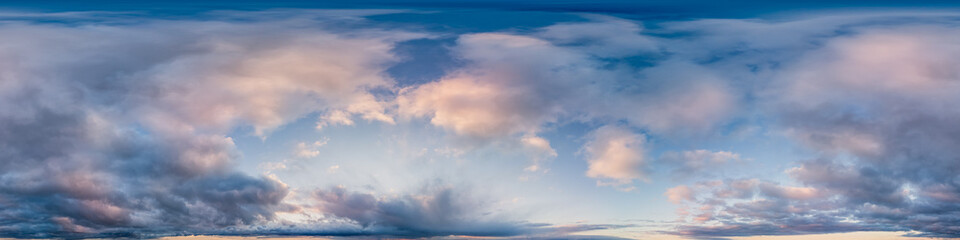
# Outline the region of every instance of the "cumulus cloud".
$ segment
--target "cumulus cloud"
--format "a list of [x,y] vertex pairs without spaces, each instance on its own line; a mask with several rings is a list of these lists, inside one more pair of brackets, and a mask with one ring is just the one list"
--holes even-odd
[[[529,170],[539,169],[541,160],[555,154],[545,148],[550,143],[542,138],[531,138],[548,126],[572,121],[599,122],[625,121],[635,127],[665,134],[707,132],[734,115],[740,97],[723,78],[709,69],[692,62],[680,60],[666,61],[642,70],[619,62],[630,56],[660,57],[653,38],[642,35],[642,26],[636,22],[612,17],[588,16],[588,22],[560,23],[542,28],[528,34],[507,32],[467,34],[459,37],[452,49],[453,55],[464,61],[464,66],[435,81],[402,89],[397,99],[399,115],[408,118],[428,118],[431,124],[448,130],[456,135],[484,144],[496,141],[520,142],[530,148],[532,143],[542,145]],[[635,174],[616,174],[615,179],[642,178]],[[612,173],[613,169],[595,172],[592,176],[606,176],[600,172]]]
[[[289,202],[295,190],[273,176],[248,176],[232,166],[241,155],[229,134],[251,134],[266,139],[273,130],[307,116],[318,115],[317,128],[354,124],[358,119],[394,124],[394,110],[402,116],[429,116],[436,125],[482,139],[515,134],[524,150],[545,160],[558,155],[547,140],[535,134],[543,123],[554,121],[562,108],[548,90],[529,96],[545,78],[530,78],[517,66],[508,74],[462,71],[464,75],[399,91],[383,72],[395,59],[391,50],[396,42],[426,35],[374,29],[330,32],[315,18],[298,18],[299,11],[287,16],[250,16],[234,23],[229,12],[203,20],[169,20],[139,19],[130,23],[68,25],[23,21],[6,22],[0,26],[0,34],[11,37],[0,44],[0,157],[15,161],[0,161],[0,228],[6,237],[149,237],[176,234],[264,234],[442,236],[449,235],[510,236],[525,234],[556,237],[579,231],[614,228],[619,226],[574,226],[554,227],[499,218],[477,210],[482,203],[451,187],[428,189],[421,193],[389,197],[335,189],[319,191],[314,195],[323,218],[296,222],[278,218],[279,214],[302,213],[312,206]],[[571,55],[543,40],[498,34],[463,36],[463,55],[486,64],[496,64],[503,57],[487,53],[484,47],[504,52],[533,48],[527,57],[559,49],[561,55]],[[541,57],[526,60],[543,73],[556,66],[578,66],[569,73],[594,69],[592,65],[579,66],[576,57]],[[306,158],[318,156],[324,141],[297,143],[293,156]],[[398,99],[383,99],[376,91],[400,92]],[[262,166],[269,169],[284,169],[283,161]],[[361,21],[357,19],[336,17],[322,21]],[[553,59],[557,61],[544,66],[533,64]],[[536,79],[540,82],[524,82],[516,79]],[[490,100],[501,100],[500,104],[488,105]],[[335,173],[339,166],[331,166],[328,172]],[[513,103],[531,103],[515,108]]]
[[416,117],[428,116],[434,125],[441,126],[461,135],[489,138],[527,132],[536,132],[546,123],[557,122],[563,117],[594,119],[625,119],[636,126],[664,132],[685,128],[707,130],[732,115],[739,97],[720,76],[711,70],[688,61],[678,60],[662,62],[651,68],[641,70],[606,60],[615,52],[619,58],[634,56],[658,56],[651,39],[640,34],[641,28],[638,23],[618,18],[594,16],[591,22],[562,23],[542,28],[534,34],[490,33],[470,34],[459,37],[453,52],[467,63],[465,67],[435,82],[404,90],[398,100],[401,115]]
[[587,81],[610,74],[598,69],[599,65],[588,56],[570,49],[559,47],[547,41],[533,37],[502,33],[481,33],[460,36],[454,49],[454,54],[470,64],[436,81],[401,90],[397,99],[399,115],[406,117],[427,117],[432,124],[443,128],[475,143],[486,144],[493,142],[516,142],[523,146],[522,151],[529,155],[533,162],[526,169],[534,172],[543,169],[542,161],[556,157],[556,153],[546,139],[536,136],[546,124],[558,122],[562,117],[577,111],[588,103],[580,95],[581,91],[591,92],[596,88]]
[[[589,165],[586,174],[589,177],[603,179],[598,181],[598,185],[613,185],[617,186],[629,184],[635,180],[648,180],[645,169],[647,162],[646,150],[644,145],[646,141],[645,135],[634,133],[628,128],[617,126],[604,126],[591,133],[592,139],[584,146],[583,151],[588,155],[587,159]],[[611,180],[611,182],[603,181],[605,180]],[[627,190],[632,188],[623,188]]]
[[693,236],[736,236],[825,233],[855,231],[919,231],[919,236],[956,237],[956,218],[947,215],[956,210],[956,188],[952,172],[957,166],[955,159],[960,155],[951,145],[956,145],[957,129],[948,123],[960,117],[947,103],[957,101],[957,73],[948,66],[956,59],[958,32],[954,24],[921,24],[905,21],[891,26],[861,26],[850,29],[848,34],[831,38],[815,49],[800,54],[798,59],[785,61],[761,96],[769,101],[769,110],[785,129],[785,135],[796,140],[818,155],[816,160],[803,161],[787,172],[800,186],[789,187],[771,183],[739,180],[702,185],[701,197],[696,200],[685,199],[699,207],[694,216],[706,224],[681,226],[675,233]]
[[400,114],[415,117],[428,116],[433,124],[450,130],[461,135],[485,139],[508,136],[513,134],[535,132],[545,123],[555,121],[565,108],[564,100],[560,96],[574,93],[570,85],[580,80],[584,73],[592,71],[595,66],[568,50],[554,46],[546,41],[530,37],[495,33],[484,33],[461,36],[458,42],[457,54],[473,64],[436,82],[422,85],[402,91],[398,101]]
[[0,47],[0,160],[0,232],[7,237],[142,237],[157,234],[214,232],[227,227],[250,225],[274,220],[276,213],[297,208],[283,202],[290,187],[273,177],[256,177],[237,172],[230,164],[240,156],[233,141],[227,134],[239,127],[250,127],[255,135],[266,137],[270,130],[314,112],[337,111],[364,119],[391,123],[383,103],[367,90],[393,86],[389,79],[379,74],[386,62],[391,61],[390,45],[406,34],[373,33],[335,34],[302,26],[318,25],[313,21],[281,19],[239,23],[214,19],[204,21],[139,19],[131,22],[61,24],[25,21],[5,21],[0,27],[0,34],[7,36]]
[[[856,157],[855,165],[840,164],[837,160],[811,161],[792,171],[795,178],[807,184],[836,192],[847,200],[847,208],[855,209],[859,206],[874,206],[858,215],[863,221],[882,221],[935,236],[956,234],[948,227],[955,220],[940,213],[952,211],[954,202],[926,195],[904,193],[908,189],[936,189],[941,193],[956,191],[957,187],[951,187],[954,177],[952,173],[957,166],[955,159],[960,155],[951,145],[957,144],[958,130],[949,123],[960,117],[958,112],[944,104],[957,101],[958,75],[949,65],[960,60],[953,55],[959,50],[956,40],[960,33],[955,27],[921,25],[861,30],[855,35],[834,40],[820,50],[811,53],[782,75],[785,82],[783,104],[792,107],[794,111],[786,113],[788,125],[801,142],[826,154],[844,153]],[[941,224],[927,225],[921,219],[932,219]]]
[[[171,90],[158,95],[153,101],[158,105],[144,110],[147,117],[162,119],[169,125],[205,126],[229,126],[240,119],[253,126],[257,135],[311,112],[333,107],[341,119],[358,114],[363,118],[391,123],[392,119],[384,114],[385,106],[364,90],[368,88],[385,87],[391,85],[376,70],[389,59],[390,42],[377,39],[345,39],[336,35],[320,33],[309,34],[299,33],[305,36],[290,36],[279,41],[275,38],[259,39],[250,36],[241,43],[216,37],[208,40],[207,52],[177,58],[141,73],[147,82],[155,82],[158,88]],[[265,44],[263,48],[247,48],[247,44]],[[177,114],[170,117],[164,114]]]

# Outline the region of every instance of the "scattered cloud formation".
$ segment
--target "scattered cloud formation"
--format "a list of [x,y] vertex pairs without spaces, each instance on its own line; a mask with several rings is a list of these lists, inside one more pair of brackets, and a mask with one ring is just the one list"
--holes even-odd
[[871,221],[859,222],[849,220],[856,217],[854,211],[838,211],[843,203],[827,192],[813,187],[804,187],[786,186],[756,179],[731,179],[733,180],[700,182],[691,186],[683,185],[671,189],[666,194],[673,202],[681,204],[680,217],[690,222],[701,223],[696,225],[682,225],[670,233],[686,236],[697,237],[709,236],[714,237],[768,235],[785,235],[863,231],[903,231],[903,228]]
[[[802,161],[786,172],[801,186],[787,186],[755,180],[736,180],[713,183],[703,182],[694,187],[682,186],[667,192],[671,200],[695,202],[688,210],[695,221],[709,224],[682,226],[674,233],[690,236],[738,236],[823,233],[858,231],[919,231],[915,236],[956,237],[954,218],[947,215],[955,209],[956,188],[951,186],[954,178],[950,173],[958,153],[948,146],[954,142],[955,129],[946,124],[959,116],[944,103],[955,101],[957,76],[945,66],[957,60],[952,53],[957,49],[954,39],[959,36],[955,26],[909,24],[905,25],[861,28],[827,41],[819,47],[783,65],[782,70],[774,75],[775,81],[765,95],[788,136],[818,154],[817,159]],[[694,200],[684,189],[699,189]]]
[[[591,205],[655,199],[679,206],[673,226],[649,231],[693,238],[813,234],[861,231],[907,231],[919,237],[960,237],[960,183],[955,175],[960,166],[960,111],[951,103],[960,102],[960,27],[953,12],[859,12],[851,14],[793,15],[779,19],[717,19],[640,21],[592,14],[562,14],[566,20],[504,28],[435,28],[409,19],[443,13],[390,10],[273,10],[252,12],[219,11],[179,17],[104,12],[0,14],[0,208],[0,238],[143,238],[191,234],[353,236],[425,238],[436,237],[605,238],[586,234],[615,232],[626,237],[629,219],[599,223],[597,219],[624,219],[649,206],[617,205],[602,210]],[[417,68],[437,70],[420,76],[393,76],[392,66],[424,60]],[[411,188],[416,181],[457,177],[457,184],[437,183]],[[734,175],[720,174],[726,168],[757,168]],[[435,44],[431,51],[419,51],[419,44]],[[569,205],[570,214],[549,209]],[[651,197],[646,189],[668,189]],[[671,188],[654,185],[672,180]],[[454,63],[430,63],[440,58]]]

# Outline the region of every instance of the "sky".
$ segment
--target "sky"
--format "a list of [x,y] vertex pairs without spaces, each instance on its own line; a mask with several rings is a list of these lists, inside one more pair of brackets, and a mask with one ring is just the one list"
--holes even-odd
[[214,1],[14,1],[0,1],[0,238],[315,239],[465,239],[960,239],[960,82],[960,8],[950,1],[819,1],[797,2],[737,1],[499,1]]

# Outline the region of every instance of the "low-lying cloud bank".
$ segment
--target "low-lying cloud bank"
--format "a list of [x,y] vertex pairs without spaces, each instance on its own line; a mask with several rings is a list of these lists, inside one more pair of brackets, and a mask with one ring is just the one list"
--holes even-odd
[[631,225],[610,225],[582,224],[566,226],[556,226],[511,220],[509,217],[497,212],[489,212],[493,208],[487,203],[465,191],[455,189],[451,186],[437,186],[427,185],[417,193],[405,194],[393,197],[368,193],[354,192],[341,187],[316,190],[313,197],[318,202],[315,206],[318,211],[346,219],[362,227],[362,231],[355,234],[368,234],[392,236],[417,237],[468,236],[501,237],[511,237],[515,236],[536,237],[569,238],[565,234],[591,230],[614,229],[628,227]]
[[[272,130],[316,113],[320,128],[366,121],[399,126],[412,119],[426,119],[434,126],[480,146],[494,142],[519,143],[534,153],[531,172],[557,153],[541,135],[552,126],[581,121],[593,127],[581,151],[588,166],[583,175],[598,179],[597,184],[627,190],[654,171],[647,138],[692,138],[708,136],[737,120],[770,119],[769,126],[817,154],[787,171],[794,184],[752,178],[705,181],[673,187],[666,196],[681,206],[684,223],[667,233],[695,237],[803,234],[860,231],[918,231],[920,236],[960,237],[960,183],[954,173],[960,170],[960,111],[953,105],[960,96],[960,33],[954,14],[928,12],[807,17],[779,22],[756,20],[702,20],[664,23],[649,31],[639,22],[603,16],[584,16],[584,22],[562,23],[528,31],[460,34],[449,51],[465,64],[432,82],[401,87],[384,71],[399,60],[392,50],[398,42],[444,35],[386,28],[363,17],[380,11],[291,12],[216,14],[200,20],[104,17],[97,14],[23,15],[0,22],[0,164],[0,236],[30,238],[67,237],[145,237],[188,234],[241,234],[428,237],[458,235],[504,237],[563,237],[574,232],[625,227],[617,225],[556,226],[536,224],[488,212],[484,202],[455,186],[428,186],[422,191],[385,196],[337,187],[313,191],[307,202],[290,202],[291,188],[274,176],[249,176],[230,165],[240,157],[230,133],[244,131],[267,138]],[[741,158],[735,153],[692,149],[660,156],[680,174],[693,175]],[[302,220],[280,219],[278,214],[320,213]],[[60,18],[69,23],[25,20],[32,17]]]

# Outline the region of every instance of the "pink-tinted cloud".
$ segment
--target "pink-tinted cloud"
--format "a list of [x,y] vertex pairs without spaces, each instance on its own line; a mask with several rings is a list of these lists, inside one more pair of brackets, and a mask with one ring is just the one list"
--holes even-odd
[[586,144],[583,150],[587,156],[587,161],[589,165],[586,175],[593,178],[601,179],[597,184],[606,185],[623,185],[628,184],[636,180],[647,180],[645,169],[647,162],[647,158],[645,146],[646,138],[641,134],[633,133],[630,129],[618,126],[604,126],[593,132],[591,141]]

